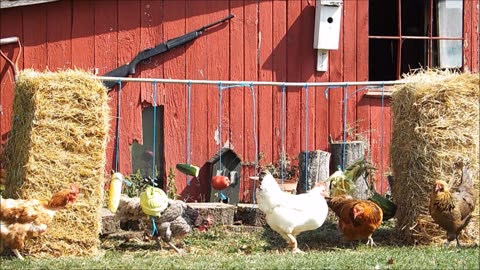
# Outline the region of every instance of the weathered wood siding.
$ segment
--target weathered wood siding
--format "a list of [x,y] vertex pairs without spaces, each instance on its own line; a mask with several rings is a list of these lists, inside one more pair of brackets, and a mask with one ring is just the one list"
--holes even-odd
[[[179,0],[149,1],[145,0],[117,1],[60,0],[56,2],[0,10],[0,37],[19,36],[24,46],[18,68],[50,69],[79,68],[102,74],[131,60],[138,51],[193,30],[232,13],[236,18],[187,45],[152,59],[149,63],[138,65],[136,77],[221,80],[322,82],[353,81],[368,81],[368,1],[344,1],[339,50],[330,51],[329,68],[327,72],[316,72],[316,51],[312,48],[314,23],[314,0],[282,1],[233,0],[227,1],[199,0],[195,1]],[[219,115],[219,92],[216,86],[192,85],[191,162],[201,166],[218,151],[220,145],[230,145],[245,163],[253,164],[255,158],[254,123],[257,129],[258,150],[263,156],[261,163],[279,160],[282,149],[282,121],[282,87],[263,86],[254,88],[257,122],[253,122],[254,106],[249,86],[234,88],[222,92],[222,116]],[[286,91],[285,150],[289,157],[296,157],[300,151],[313,149],[328,150],[328,137],[330,133],[334,140],[342,140],[344,91],[348,91],[347,114],[348,139],[355,139],[358,134],[370,144],[371,157],[376,166],[386,171],[389,166],[389,148],[391,125],[388,98],[382,107],[381,99],[364,97],[364,92],[353,93],[357,87],[330,89],[327,100],[324,95],[325,87],[288,87]],[[164,106],[165,168],[174,167],[176,163],[186,162],[187,122],[187,86],[175,84],[157,84],[156,102]],[[135,141],[142,142],[141,110],[153,102],[153,86],[148,83],[127,83],[122,87],[121,98],[120,153],[119,170],[125,174],[131,173],[130,144]],[[478,0],[467,0],[465,4],[464,28],[465,34],[464,60],[466,69],[478,72]],[[0,100],[1,108],[0,121],[1,143],[6,142],[11,127],[14,79],[12,71],[4,60],[0,59]],[[176,178],[178,189],[185,197],[201,200],[207,192],[206,167],[198,184],[187,186],[186,178],[178,173]],[[114,143],[118,91],[111,91],[110,96],[112,119],[111,139],[107,151],[108,163],[107,178],[111,167],[115,168]],[[245,164],[240,197],[247,202],[251,199],[252,191],[248,177],[254,174],[253,166]],[[5,45],[0,48],[10,57],[19,52],[15,45]],[[385,191],[386,179],[379,174],[377,186]],[[216,137],[222,119],[221,142]]]

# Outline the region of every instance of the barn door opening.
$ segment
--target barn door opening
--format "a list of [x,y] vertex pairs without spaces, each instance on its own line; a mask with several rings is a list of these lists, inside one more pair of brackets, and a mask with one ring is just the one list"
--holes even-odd
[[400,79],[402,74],[407,73],[414,69],[425,67],[448,68],[463,68],[463,52],[462,48],[463,38],[463,1],[455,0],[369,0],[369,80],[373,81],[380,80],[391,80]]
[[[134,142],[131,146],[132,168],[132,172],[136,173],[140,172],[142,176],[146,177],[149,176],[153,178],[159,176],[162,180],[165,174],[164,131],[164,106],[158,105],[156,108],[156,118],[154,122],[154,111],[153,107],[147,107],[142,110],[142,122],[143,144],[139,144],[138,142]],[[154,139],[153,141],[154,133],[154,127],[155,129],[155,151],[153,151]],[[155,170],[156,175],[152,175]],[[155,157],[155,166],[153,160]]]

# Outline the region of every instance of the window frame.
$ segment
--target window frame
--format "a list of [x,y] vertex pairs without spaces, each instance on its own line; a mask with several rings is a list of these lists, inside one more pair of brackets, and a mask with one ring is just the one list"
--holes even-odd
[[[376,39],[381,39],[394,41],[395,39],[397,42],[397,49],[396,74],[396,78],[401,79],[402,56],[402,44],[404,40],[424,40],[428,42],[427,49],[427,63],[428,67],[433,67],[433,45],[434,41],[439,40],[461,40],[462,42],[462,49],[464,46],[465,38],[465,32],[463,28],[465,17],[466,16],[462,16],[462,37],[453,37],[433,36],[434,31],[433,27],[434,15],[434,0],[429,0],[429,23],[427,32],[428,36],[420,36],[402,35],[402,0],[397,0],[397,14],[398,18],[397,25],[398,36],[373,35],[369,35],[368,38],[369,40]],[[464,53],[463,48],[462,50],[462,66],[460,67],[463,71],[465,64]],[[462,12],[465,13],[465,0],[462,0]]]

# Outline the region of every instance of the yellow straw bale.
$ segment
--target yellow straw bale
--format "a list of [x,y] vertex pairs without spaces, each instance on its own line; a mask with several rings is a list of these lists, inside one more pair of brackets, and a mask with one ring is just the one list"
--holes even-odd
[[[400,236],[410,243],[420,243],[427,244],[446,240],[446,232],[433,222],[428,209],[429,195],[436,180],[444,180],[455,188],[459,184],[463,165],[468,163],[475,175],[474,180],[475,186],[478,191],[479,119],[479,74],[474,74],[435,70],[421,70],[408,75],[404,78],[408,83],[396,87],[392,95],[393,127],[391,147],[391,164],[395,180],[393,195],[397,207],[397,229]],[[470,224],[465,230],[461,238],[466,242],[478,241],[479,235],[479,210],[477,193],[475,214]]]
[[24,70],[19,75],[15,88],[13,125],[6,151],[7,159],[7,179],[5,197],[28,199],[49,199],[53,193],[74,183],[79,187],[81,195],[71,208],[58,212],[44,235],[39,238],[27,241],[22,252],[32,255],[62,256],[66,255],[73,256],[94,255],[99,251],[100,209],[103,203],[103,188],[106,157],[105,153],[109,126],[109,112],[107,90],[92,74],[77,70],[70,70],[55,72],[38,72],[31,70]]

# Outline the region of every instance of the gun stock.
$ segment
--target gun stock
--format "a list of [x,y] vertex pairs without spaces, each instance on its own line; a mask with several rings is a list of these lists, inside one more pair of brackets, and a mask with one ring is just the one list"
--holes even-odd
[[[141,51],[134,57],[130,63],[123,65],[110,71],[102,76],[109,77],[126,77],[132,74],[136,74],[136,66],[141,62],[151,58],[152,57],[161,54],[195,40],[197,38],[206,30],[214,26],[222,23],[233,18],[235,16],[231,14],[230,15],[222,19],[204,26],[198,29],[181,36],[174,38],[150,48],[145,49]],[[103,81],[104,85],[110,90],[117,82],[111,81]]]

